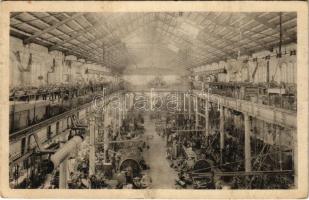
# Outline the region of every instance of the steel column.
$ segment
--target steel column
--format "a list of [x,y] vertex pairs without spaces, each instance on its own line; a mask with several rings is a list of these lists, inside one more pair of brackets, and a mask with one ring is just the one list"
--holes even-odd
[[[66,189],[67,187],[67,157],[65,157],[63,161],[60,163],[59,168],[59,189]],[[62,143],[61,142],[60,147],[63,147],[64,145],[64,143]],[[67,138],[63,137],[63,142],[67,140],[65,139]]]
[[95,173],[95,123],[93,118],[91,118],[90,121],[90,144],[89,161],[89,175],[94,175]]
[[[103,140],[104,144],[104,160],[105,164],[107,162],[108,150],[109,143],[108,132],[109,130],[107,128],[105,122],[104,125],[104,136]],[[106,119],[104,116],[104,120]]]
[[297,136],[296,132],[297,133],[295,129],[294,129],[290,132],[292,132],[293,142],[293,160],[294,176],[294,187],[297,188],[298,188],[298,149]]
[[199,110],[198,112],[198,96],[196,96],[195,99],[195,127],[197,130],[199,126],[199,122],[198,117],[199,117],[198,114]]
[[246,113],[244,113],[244,117],[245,133],[245,170],[246,172],[250,172],[251,170],[251,153],[250,136],[251,127],[250,120],[250,116]]
[[209,103],[211,103],[207,100],[209,99],[205,99],[205,125],[206,137],[210,136],[209,135],[209,111],[208,107],[209,109]]
[[219,129],[220,133],[220,148],[221,150],[224,149],[224,107],[222,106],[220,106],[220,125]]
[[188,96],[188,100],[189,106],[188,104],[189,113],[188,111],[189,117],[190,120],[191,118],[191,94],[189,94]]

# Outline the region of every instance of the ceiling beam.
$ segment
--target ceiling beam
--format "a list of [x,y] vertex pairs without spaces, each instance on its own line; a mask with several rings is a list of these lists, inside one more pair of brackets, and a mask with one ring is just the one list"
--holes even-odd
[[[88,33],[92,34],[94,34],[90,32],[94,30],[95,30],[101,26],[103,26],[99,23],[97,27],[97,23],[93,24],[84,16],[83,16],[86,21],[87,21],[90,26],[76,30],[75,33],[76,34],[70,35],[70,37],[50,47],[49,46],[49,51],[51,51],[57,47],[59,46],[63,46],[64,44],[69,43],[73,40],[79,38],[79,37],[84,35]],[[79,26],[81,26],[80,23]],[[95,37],[94,35],[93,37]]]
[[[94,38],[96,39],[85,41],[87,42],[80,43],[80,45],[86,45],[95,44],[95,42],[102,40],[103,40],[109,36],[114,36],[113,33],[119,29],[115,29],[111,31],[109,31],[107,26],[105,25],[107,27],[103,27],[110,33],[108,35],[104,35]],[[108,49],[115,47],[114,49],[124,53],[128,58],[129,59],[131,58],[128,55],[127,51],[123,50],[125,49],[118,49],[119,43],[115,44],[113,44],[110,42],[109,41],[110,47],[109,45]],[[129,26],[134,24],[138,21],[143,20],[143,18],[141,18],[137,17],[130,21],[130,23],[126,23],[125,26],[121,26],[120,31],[121,31]],[[139,28],[137,29],[139,29],[143,26],[139,26]],[[147,22],[147,20],[145,23],[146,26]],[[137,30],[136,28],[133,32]],[[113,61],[115,61],[114,59]]]
[[[202,39],[203,44],[223,53],[227,56],[226,57],[230,56],[233,57],[237,57],[238,54],[234,51],[228,50],[225,48],[226,46],[231,45],[229,46],[233,46],[234,49],[239,49],[240,47],[240,45],[236,45],[234,41],[229,40],[218,35],[213,33],[213,32],[203,28],[203,30],[199,32],[201,32],[209,36],[218,40],[226,42],[228,45],[226,45],[223,47],[218,47],[218,46],[213,44],[213,42],[209,42],[209,40],[208,39],[206,44],[204,39],[203,41]],[[193,21],[189,19],[183,19],[182,21],[190,24],[196,27],[200,27],[201,29],[200,25],[197,24]],[[247,54],[251,54],[254,52],[249,51],[248,48],[242,47],[241,47],[245,52],[243,53]],[[174,20],[176,20],[174,15],[169,15],[172,16],[173,16]],[[212,20],[214,20],[218,17],[216,17]],[[216,23],[215,26],[216,28]]]
[[[280,33],[280,28],[275,25],[275,24],[270,23],[266,20],[262,18],[257,16],[256,14],[250,13],[246,13],[246,16],[250,19],[255,21],[265,26],[266,27],[275,31],[279,33],[278,34]],[[288,32],[283,32],[283,35],[290,38],[291,39],[296,41],[296,35],[287,33]]]
[[[72,46],[77,47],[72,49],[75,50],[77,49],[75,48],[78,48],[80,52],[81,52],[89,57],[89,55],[93,55],[98,57],[103,56],[98,52],[98,48],[95,48],[88,46],[90,49],[90,50],[85,48],[85,46],[81,46],[78,44],[74,44],[70,43],[71,45]],[[96,62],[100,62],[98,63],[106,65],[108,64],[104,61],[103,63],[100,59],[96,58],[95,57]],[[58,50],[58,48],[71,48],[73,47],[58,46],[59,47],[55,47],[51,50]],[[114,59],[111,60],[114,61]]]
[[10,15],[10,17],[11,19],[23,13],[24,12],[12,12]]
[[[58,50],[58,47],[54,47],[53,49],[50,49],[51,46],[55,46],[56,45],[52,42],[50,42],[52,44],[47,46],[49,52],[54,50]],[[58,38],[60,41],[61,39],[59,37],[60,35],[57,35],[50,33],[52,36]],[[36,27],[32,25],[28,24],[26,25],[28,25],[39,31],[41,30]],[[41,18],[36,19],[39,20],[43,23],[47,25],[50,25],[48,24],[40,19]],[[81,48],[77,45],[72,43],[70,43],[71,45],[76,47],[79,48]],[[69,33],[63,33],[65,34],[60,34],[62,35],[66,35],[70,36]],[[34,17],[36,17],[31,14],[32,13],[27,13],[30,15]],[[34,42],[38,39],[39,39],[41,38],[37,38],[34,40],[32,41]],[[23,23],[26,23],[24,22],[19,19],[17,19]],[[49,42],[48,40],[49,39],[43,39],[45,40]],[[53,16],[56,19],[60,22],[60,20],[59,20]],[[80,29],[76,31],[82,30],[84,29]],[[66,48],[65,46],[64,48]]]
[[[14,27],[10,27],[10,35],[20,39],[22,40],[23,39],[26,37],[32,36],[31,35],[31,34],[24,32],[24,31]],[[41,45],[46,47],[47,46],[54,44],[49,41],[40,39],[41,38],[38,38],[34,40],[34,43]]]
[[78,31],[73,35],[70,37],[48,48],[49,51],[53,51],[55,49],[60,46],[62,46],[67,43],[68,43],[73,40],[81,36],[85,33],[91,31],[95,29],[95,26],[91,26],[91,27],[86,28]]
[[28,44],[32,42],[35,39],[41,36],[42,35],[47,33],[53,30],[66,23],[79,17],[83,15],[83,13],[77,13],[63,20],[58,22],[51,26],[43,30],[42,30],[27,38],[23,41],[25,43],[23,44]]
[[[234,49],[238,49],[239,48],[244,49],[245,52],[249,54],[253,53],[249,51],[248,48],[246,48],[239,44],[237,46],[236,42],[223,37],[222,35],[216,34],[205,29],[202,32],[208,36],[209,36],[216,39],[220,41],[222,41],[233,47]],[[230,52],[230,54],[234,54],[232,53]]]
[[[193,42],[185,39],[184,37],[180,37],[181,39],[187,43],[191,44],[189,45],[194,45],[199,48],[199,49],[204,50],[213,55],[216,57],[220,56],[218,54],[208,50],[207,47],[205,49],[205,46],[209,46],[210,47],[217,50],[218,51],[222,52],[224,54],[232,53],[227,51],[222,49],[222,48],[217,47],[216,45],[203,43],[202,45]],[[171,31],[167,30],[166,30],[161,27],[159,28],[161,29],[167,33],[171,34],[175,36],[176,36],[174,32],[172,32],[176,30],[177,32],[177,28],[173,26],[170,26],[171,22],[174,21],[178,22],[177,21],[175,17],[171,15],[168,16],[172,16],[171,21],[170,19],[169,23],[165,21],[158,18],[158,20],[167,25],[170,27],[174,28],[173,29],[173,31]]]
[[[74,39],[76,39],[80,36],[81,36],[86,33],[92,31],[90,30],[94,30],[99,27],[96,27],[98,26],[91,24],[88,20],[88,23],[92,26],[83,29],[79,29],[76,34],[75,34],[71,37],[67,38],[67,39],[60,42],[49,47],[48,48],[49,51],[52,51],[56,49],[61,46],[65,46],[63,45],[69,43],[72,45],[85,50],[88,52],[87,49],[84,48],[84,46],[88,46],[91,50],[97,50],[93,53],[95,54],[99,52],[96,51],[101,48],[93,48],[87,44],[81,43],[84,45],[80,45],[81,42],[79,40],[79,44],[77,44],[77,45],[70,42],[71,41]],[[98,46],[96,43],[95,45],[98,47]]]
[[[106,50],[110,50],[105,48],[106,47],[94,48],[90,47],[90,51],[88,50],[87,52],[91,54],[98,55],[96,56],[102,57],[102,58],[104,61],[105,62],[104,58],[105,59],[106,57],[105,58],[103,54],[104,52],[105,56],[108,56],[112,57],[111,53],[105,53],[109,51]],[[116,60],[114,59],[108,58],[114,63]],[[99,49],[103,51],[102,52],[98,52]],[[80,48],[82,48],[81,46]],[[107,64],[106,62],[105,64]]]
[[[204,46],[208,46],[221,52],[225,54],[233,54],[234,52],[229,51],[221,47],[219,47],[216,45],[215,45],[211,42],[207,41],[207,43],[203,43]],[[194,22],[191,21],[193,20],[187,19],[182,19],[183,22],[188,23],[193,26],[197,28],[201,31],[200,28],[201,27]],[[177,24],[177,19],[176,19],[175,15],[170,15],[168,16],[172,16],[172,20],[176,21]],[[207,30],[207,35],[212,35],[214,34],[210,34],[209,30],[208,32]],[[206,32],[205,30],[204,32]],[[220,39],[222,39],[221,37]],[[204,42],[203,40],[202,42]]]
[[203,44],[212,48],[225,54],[226,55],[230,55],[235,56],[232,54],[235,54],[235,52],[227,51],[229,50],[224,49],[224,47],[220,47],[212,43],[207,40],[207,43],[203,43]]
[[[161,31],[160,35],[165,36],[162,34],[166,34],[166,36],[170,38],[170,39],[174,41],[174,43],[178,44],[183,42],[188,44],[190,45],[194,45],[192,41],[186,39],[180,36],[178,36],[173,32],[175,29],[172,30],[168,29],[164,29],[164,28],[159,26],[157,30]],[[219,56],[218,55],[209,50],[205,48],[202,48],[202,49],[207,51],[209,53],[215,56]],[[175,38],[180,38],[181,40],[182,41],[175,40]],[[200,50],[201,48],[200,46],[197,46]]]
[[[223,22],[223,23],[217,19],[213,19],[210,17],[205,20],[207,20],[211,22],[217,26],[220,26],[228,29],[232,32],[237,33],[235,34],[239,34],[239,29],[238,31],[237,27],[230,25],[226,22]],[[242,32],[242,36],[243,38],[255,43],[259,46],[264,48],[266,50],[270,50],[271,48],[271,47],[264,44],[258,41],[247,34],[243,33]],[[243,30],[246,31],[251,31],[249,30]]]
[[[63,33],[58,35],[57,35],[53,33],[48,33],[54,38],[58,38],[56,39],[61,40],[61,37],[59,36],[67,35],[65,36],[70,36],[71,31],[69,32],[60,31]],[[28,12],[27,14],[35,18],[39,21],[47,26],[50,26],[50,24],[49,24],[41,19],[42,18],[38,18],[31,13]],[[30,26],[35,28],[40,31],[40,29],[35,26],[31,25],[27,23]],[[49,52],[54,50],[57,48],[52,49],[51,50],[49,46],[48,49]],[[54,16],[51,16],[54,18],[58,20],[59,23],[60,20]],[[22,23],[25,23],[25,21],[22,21]],[[47,41],[50,38],[46,38]],[[20,19],[19,21],[21,21]],[[69,28],[71,28],[70,26]],[[80,28],[79,30],[81,30]],[[52,44],[51,46],[53,46]]]
[[[80,58],[84,58],[85,59],[93,62],[99,64],[106,65],[106,63],[101,61],[100,62],[99,56],[94,53],[90,52],[86,49],[79,46],[75,44],[70,44],[75,47],[71,47],[59,46],[54,48],[53,50],[56,50],[64,53],[64,55],[70,55],[70,54]],[[44,40],[38,37],[39,38],[35,38],[32,42],[48,47],[48,46],[52,46],[55,44],[47,40]],[[25,37],[30,37],[31,35],[24,32],[20,32],[18,33],[23,35],[21,39]],[[14,30],[16,29],[11,27],[10,31],[16,31]],[[93,48],[90,49],[93,50]]]
[[[39,31],[41,30],[37,27],[31,24],[28,24],[27,21],[24,21],[20,19],[14,19],[17,21],[21,24],[24,23],[28,26],[37,31]],[[50,44],[46,47],[48,48],[49,46],[53,46],[54,43],[49,41],[48,39],[45,39],[44,38],[44,42],[45,41],[49,43]],[[59,35],[57,35],[50,33],[52,36],[52,37],[56,38],[60,40]],[[41,38],[37,38],[32,41],[33,43],[37,43],[37,41],[38,39],[43,40]],[[40,19],[36,19],[42,22],[43,23],[48,26],[50,24],[48,24],[42,20]],[[35,18],[36,17],[31,14],[32,13],[26,13],[33,17]],[[32,34],[27,34],[27,37],[30,37],[31,35]],[[68,35],[68,33],[63,33],[65,34],[61,34],[64,35]],[[56,48],[52,50],[57,50],[57,48]],[[46,46],[45,44],[44,46]],[[51,51],[50,49],[49,51]]]
[[[111,31],[107,28],[109,27],[100,26],[101,27],[103,28],[104,27],[105,30],[108,30],[106,31],[110,33],[107,35],[102,35],[93,39],[94,40],[88,40],[80,44],[83,45],[88,45],[96,43],[98,41],[103,40],[110,36],[113,36],[113,33],[118,29],[115,29]],[[124,25],[126,26],[121,26],[120,30],[121,29],[123,29],[131,25],[132,24],[133,24],[137,21],[143,20],[141,19],[143,18],[138,18],[136,19],[131,21],[130,23],[126,24]],[[113,46],[112,44],[111,46]]]

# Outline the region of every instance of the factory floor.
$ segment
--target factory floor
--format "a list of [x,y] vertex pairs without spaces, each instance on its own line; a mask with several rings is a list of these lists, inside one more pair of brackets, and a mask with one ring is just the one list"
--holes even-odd
[[169,162],[166,158],[166,145],[165,138],[163,138],[156,133],[154,121],[150,120],[149,116],[145,116],[145,120],[144,124],[145,130],[145,136],[151,138],[147,141],[151,149],[144,151],[144,158],[146,162],[150,167],[149,174],[152,179],[152,188],[157,189],[171,189],[175,188],[175,180],[177,177],[177,173],[174,169],[169,166]]

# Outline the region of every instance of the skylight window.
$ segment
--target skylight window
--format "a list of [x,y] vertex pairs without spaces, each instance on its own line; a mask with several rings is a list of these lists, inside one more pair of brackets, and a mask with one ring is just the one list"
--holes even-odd
[[199,33],[199,29],[192,25],[185,22],[183,22],[180,26],[180,30],[185,34],[191,37],[196,38]]

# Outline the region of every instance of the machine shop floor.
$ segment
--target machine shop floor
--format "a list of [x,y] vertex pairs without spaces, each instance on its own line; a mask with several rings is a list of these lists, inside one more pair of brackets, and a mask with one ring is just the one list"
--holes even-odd
[[169,162],[166,158],[166,145],[164,139],[157,134],[155,130],[155,126],[154,122],[150,120],[149,116],[145,116],[145,136],[152,138],[147,141],[151,149],[144,151],[144,157],[146,162],[150,167],[149,175],[151,176],[153,182],[152,184],[152,188],[157,189],[171,189],[175,188],[175,180],[177,177],[177,172],[169,166]]

